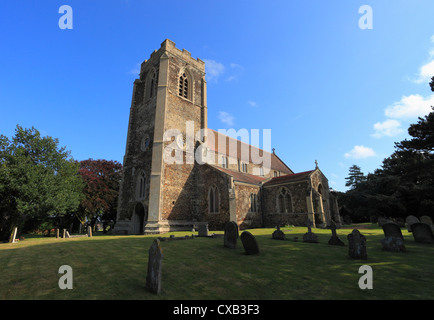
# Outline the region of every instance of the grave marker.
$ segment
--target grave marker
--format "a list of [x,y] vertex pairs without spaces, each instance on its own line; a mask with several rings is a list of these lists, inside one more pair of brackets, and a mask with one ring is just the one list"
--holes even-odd
[[349,248],[349,256],[354,259],[359,259],[366,260],[367,258],[366,237],[361,234],[357,229],[354,229],[351,234],[347,236]]
[[418,222],[420,223],[413,223],[411,226],[413,236],[416,242],[427,243],[434,243],[434,236],[432,230],[430,226],[424,223]]
[[248,231],[244,231],[241,235],[241,241],[242,243],[246,254],[249,255],[259,254],[259,248],[255,237]]
[[161,290],[161,282],[162,264],[163,252],[160,241],[157,239],[155,239],[152,244],[149,250],[148,265],[146,281],[146,288],[154,293],[159,294]]
[[230,221],[226,223],[224,233],[224,247],[235,249],[236,247],[237,240],[239,236],[238,233],[238,226],[234,221]]

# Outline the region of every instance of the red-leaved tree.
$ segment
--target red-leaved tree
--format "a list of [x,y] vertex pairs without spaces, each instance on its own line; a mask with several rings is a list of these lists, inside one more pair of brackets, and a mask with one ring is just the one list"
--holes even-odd
[[115,221],[116,217],[117,202],[122,171],[122,164],[116,161],[98,160],[89,159],[80,161],[80,167],[79,172],[85,184],[84,191],[85,198],[81,202],[79,211],[77,216],[83,226],[87,219],[90,223],[92,227],[98,219],[106,221]]

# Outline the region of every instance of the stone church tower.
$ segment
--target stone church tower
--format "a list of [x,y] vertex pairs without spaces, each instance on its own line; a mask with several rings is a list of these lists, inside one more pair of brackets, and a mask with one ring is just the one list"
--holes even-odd
[[[340,219],[336,201],[329,190],[327,179],[316,164],[315,169],[296,174],[273,152],[268,152],[214,130],[207,128],[207,105],[205,73],[205,64],[202,60],[192,58],[190,52],[176,48],[175,43],[166,39],[141,66],[140,76],[134,82],[125,154],[123,162],[123,175],[119,193],[117,221],[113,232],[119,234],[159,233],[180,230],[190,230],[202,223],[208,224],[211,229],[222,229],[226,222],[235,221],[240,228],[271,227],[284,223],[303,225],[310,220],[314,226],[327,226],[332,219],[339,225]],[[257,159],[268,159],[258,163]]]
[[[170,211],[175,218],[177,209],[171,208],[164,208],[164,206],[179,206],[186,205],[190,207],[191,203],[181,204],[180,193],[188,191],[187,187],[193,183],[188,181],[195,164],[183,160],[182,170],[174,171],[171,164],[167,164],[164,160],[164,153],[170,141],[164,141],[164,133],[169,131],[176,132],[176,141],[181,147],[188,142],[194,144],[194,141],[186,141],[187,133],[187,123],[196,130],[206,128],[207,115],[206,98],[205,63],[199,59],[193,59],[189,51],[177,49],[172,41],[166,39],[161,45],[160,49],[153,52],[148,60],[144,61],[141,66],[140,79],[135,79],[130,113],[126,149],[124,159],[124,171],[120,191],[118,210],[118,220],[115,231],[119,233],[124,233],[140,234],[144,232],[159,232],[168,231],[167,218],[162,216],[163,212]],[[183,148],[187,150],[183,155],[184,159],[193,157],[192,148]]]

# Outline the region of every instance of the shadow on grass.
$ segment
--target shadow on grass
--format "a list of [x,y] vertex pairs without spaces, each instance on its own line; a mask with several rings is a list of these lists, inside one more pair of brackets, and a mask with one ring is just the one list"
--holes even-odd
[[[103,236],[88,238],[24,240],[20,243],[0,245],[0,299],[195,299],[273,299],[430,299],[434,298],[434,277],[432,266],[434,262],[434,246],[415,243],[410,234],[403,231],[407,253],[384,252],[379,241],[384,237],[382,231],[373,229],[361,231],[367,238],[368,260],[354,260],[349,258],[347,236],[352,230],[338,229],[338,235],[347,246],[343,247],[327,245],[332,231],[325,229],[312,229],[318,235],[319,243],[306,243],[301,240],[307,228],[282,228],[288,240],[274,240],[271,236],[273,229],[250,229],[257,239],[261,254],[254,256],[245,255],[240,239],[235,250],[223,247],[223,238],[195,238],[191,240],[162,241],[163,256],[162,293],[157,296],[147,291],[145,287],[149,247],[156,236]],[[374,289],[369,291],[358,288],[359,266],[369,264],[374,270]],[[67,264],[73,268],[73,290],[59,290],[58,281],[62,275],[58,273],[59,266]],[[186,233],[172,233],[176,236],[191,235]],[[297,242],[292,241],[294,237],[298,238]]]

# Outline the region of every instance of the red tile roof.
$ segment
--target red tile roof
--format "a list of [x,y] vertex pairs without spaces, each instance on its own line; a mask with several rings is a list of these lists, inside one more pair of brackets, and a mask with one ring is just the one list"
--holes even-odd
[[270,180],[264,183],[264,186],[274,185],[275,184],[284,183],[290,181],[304,180],[307,177],[315,170],[309,170],[311,171],[307,171],[299,173],[284,175],[285,176],[274,177]]
[[232,176],[235,182],[236,181],[241,182],[258,185],[263,181],[267,179],[267,178],[250,174],[237,171],[212,165],[209,165],[212,167],[222,172]]
[[[213,133],[214,137],[214,142],[208,138],[207,143],[208,147],[215,152],[219,152],[224,154],[227,156],[233,156],[229,149],[231,145],[235,142],[237,147],[236,154],[237,159],[241,159],[241,153],[243,146],[248,148],[249,152],[249,162],[252,163],[252,158],[251,156],[253,151],[261,157],[265,155],[269,155],[271,160],[270,169],[278,171],[285,174],[293,174],[293,172],[276,154],[265,151],[264,150],[245,143],[241,141],[225,135],[216,131],[212,129],[208,129],[208,136]],[[225,139],[226,145],[225,150],[219,150],[218,145],[220,139]]]

